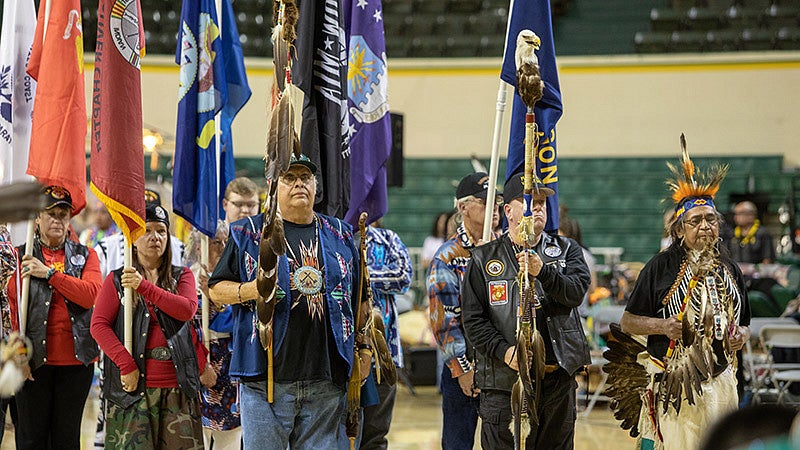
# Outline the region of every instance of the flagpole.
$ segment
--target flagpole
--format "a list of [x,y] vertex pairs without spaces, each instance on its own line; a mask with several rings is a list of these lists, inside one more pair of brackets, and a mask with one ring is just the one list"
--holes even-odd
[[[22,278],[22,284],[20,300],[20,305],[18,313],[19,317],[20,334],[25,337],[26,331],[27,315],[31,278],[28,276]],[[33,242],[35,226],[35,220],[29,220],[28,222],[26,239],[25,256],[32,256],[33,252]]]
[[[123,310],[124,314],[124,345],[127,351],[132,355],[133,341],[132,323],[133,315],[133,289],[129,287],[125,287],[124,290]],[[126,235],[124,242],[124,268],[132,267],[132,250],[131,243]]]
[[[203,342],[207,349],[210,349],[209,322],[209,310],[210,306],[209,304],[210,300],[205,290],[201,290],[202,294],[201,315],[201,319],[203,338]],[[209,237],[201,233],[202,237],[201,242],[201,259],[203,263],[200,269],[201,271],[205,272],[208,266],[209,254]],[[210,351],[207,356],[207,362],[210,362]]]
[[482,240],[487,243],[490,240],[495,204],[497,175],[499,162],[499,151],[502,123],[506,105],[507,89],[507,83],[501,80],[498,88],[495,119],[493,132],[492,151],[490,164],[488,188],[484,221]]
[[[22,289],[20,295],[19,321],[20,327],[20,334],[25,337],[30,287],[30,276],[22,278]],[[27,228],[25,256],[33,256],[33,241],[35,229],[35,220],[29,220]],[[52,0],[44,0],[45,13],[44,18],[42,43],[46,42],[45,41],[47,30],[51,9]]]
[[[490,238],[492,229],[492,219],[495,205],[497,174],[499,167],[499,149],[501,134],[502,122],[506,106],[507,88],[507,83],[501,79],[499,84],[496,105],[496,113],[493,132],[492,146],[492,150],[489,173],[489,183],[486,202],[486,208],[484,218],[484,225],[482,239],[484,242],[488,242]],[[509,14],[504,45],[503,57],[502,61],[505,61],[508,44],[511,15],[513,8],[514,0],[509,0]]]

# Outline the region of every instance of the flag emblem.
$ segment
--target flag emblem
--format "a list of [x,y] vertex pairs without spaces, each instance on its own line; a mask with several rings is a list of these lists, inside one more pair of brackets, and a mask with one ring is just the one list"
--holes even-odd
[[126,61],[127,61],[137,69],[140,69],[140,56],[139,26],[137,8],[135,0],[117,0],[112,8],[109,21],[110,23],[111,37],[117,49]]
[[374,53],[363,36],[352,36],[350,44],[352,48],[350,55],[348,67],[348,96],[355,106],[350,108],[350,112],[359,123],[373,123],[383,118],[389,110],[387,95],[388,89],[388,80],[385,61]]
[[183,30],[181,34],[181,56],[179,82],[178,101],[180,102],[192,87],[197,73],[197,46],[196,39],[189,26],[186,22],[182,22]]

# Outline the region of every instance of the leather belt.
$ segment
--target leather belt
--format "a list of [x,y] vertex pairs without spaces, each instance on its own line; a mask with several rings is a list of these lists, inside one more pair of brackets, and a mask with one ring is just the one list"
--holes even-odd
[[166,361],[171,359],[171,352],[169,348],[164,346],[160,347],[156,347],[145,351],[145,358],[149,359],[153,359],[162,361]]

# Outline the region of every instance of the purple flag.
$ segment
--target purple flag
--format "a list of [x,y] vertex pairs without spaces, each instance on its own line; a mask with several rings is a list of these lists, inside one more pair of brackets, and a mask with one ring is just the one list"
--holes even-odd
[[390,156],[392,143],[388,98],[388,77],[381,0],[353,0],[344,2],[345,23],[348,45],[347,101],[351,158],[350,169],[350,206],[344,219],[355,226],[361,212],[367,212],[371,223],[383,216],[388,208],[385,164]]

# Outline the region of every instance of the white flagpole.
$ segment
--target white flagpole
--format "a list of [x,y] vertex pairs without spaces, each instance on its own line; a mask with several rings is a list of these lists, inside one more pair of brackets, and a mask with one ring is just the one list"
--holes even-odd
[[[133,356],[133,333],[132,329],[133,309],[133,289],[127,286],[124,290],[123,310],[124,316],[124,345],[127,351]],[[125,236],[124,245],[124,267],[127,268],[132,267],[132,243]]]
[[[492,220],[495,204],[497,175],[499,163],[499,149],[503,117],[505,112],[507,91],[507,84],[501,79],[499,83],[496,106],[496,113],[493,132],[491,159],[489,173],[489,183],[486,202],[482,240],[487,243],[490,239],[492,228]],[[503,56],[503,63],[505,60],[508,42],[511,17],[514,0],[510,0],[509,5],[509,15],[506,33]]]
[[[209,321],[209,304],[210,300],[205,291],[201,290],[202,294],[201,317],[203,340],[205,347],[210,350]],[[201,246],[201,259],[204,265],[199,269],[205,273],[205,267],[208,267],[209,253],[209,237],[202,233]],[[209,350],[208,359],[210,363],[210,352]]]

